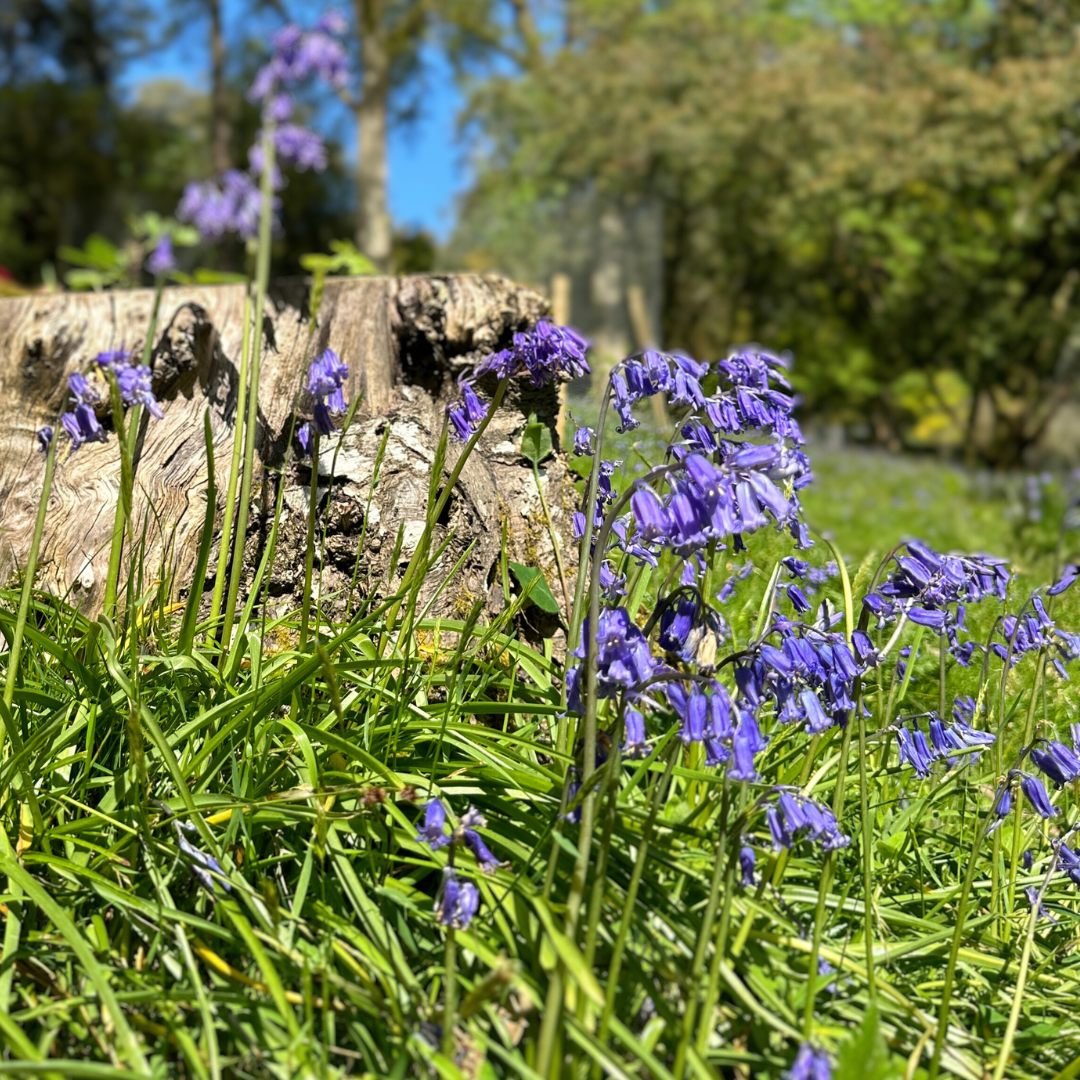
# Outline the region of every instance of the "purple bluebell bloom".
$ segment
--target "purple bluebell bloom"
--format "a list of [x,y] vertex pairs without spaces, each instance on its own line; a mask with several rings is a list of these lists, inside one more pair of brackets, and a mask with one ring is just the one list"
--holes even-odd
[[1057,842],[1056,847],[1057,864],[1075,884],[1080,885],[1080,856],[1074,851],[1062,840]]
[[272,38],[273,52],[271,58],[257,73],[248,95],[250,100],[257,102],[272,100],[282,89],[291,87],[312,78],[319,79],[335,90],[344,89],[348,80],[347,58],[343,45],[336,39],[347,29],[347,24],[335,12],[318,21],[314,28],[306,31],[295,25],[288,25],[277,32]]
[[841,831],[835,817],[827,807],[809,798],[784,789],[776,789],[776,811],[770,806],[766,808],[766,816],[775,847],[791,847],[804,834],[813,842],[820,844],[825,851],[834,850],[850,845],[850,838]]
[[576,429],[573,440],[573,454],[576,456],[585,456],[594,454],[595,442],[595,432],[592,427],[583,426]]
[[54,428],[50,425],[46,425],[36,430],[35,437],[39,451],[46,454],[54,437]]
[[929,747],[923,734],[917,727],[911,730],[902,726],[897,731],[897,739],[900,761],[901,765],[906,764],[913,768],[917,775],[924,778],[929,775],[934,761],[937,756]]
[[1041,781],[1036,777],[1025,773],[1020,773],[1020,782],[1021,788],[1031,807],[1040,816],[1048,819],[1057,816],[1058,810],[1051,804],[1045,788]]
[[107,442],[107,434],[98,421],[92,405],[79,402],[72,411],[63,413],[60,418],[60,423],[70,440],[72,453],[88,442]]
[[198,848],[186,838],[185,833],[193,833],[197,830],[192,823],[179,821],[174,819],[173,824],[176,833],[178,848],[189,860],[191,870],[202,885],[211,893],[216,893],[216,885],[220,885],[226,892],[231,892],[232,888],[216,858]]
[[477,364],[475,370],[477,378],[490,373],[501,380],[528,376],[533,385],[540,386],[566,379],[577,378],[590,373],[586,355],[590,344],[571,328],[557,325],[541,319],[532,330],[514,334],[511,347],[491,354]]
[[432,799],[426,804],[423,824],[416,838],[418,842],[426,844],[434,851],[450,843],[450,837],[447,832],[446,812],[440,800]]
[[499,867],[499,860],[490,850],[478,832],[471,828],[464,828],[462,834],[465,842],[473,852],[482,870],[486,873],[494,873]]
[[1057,596],[1066,591],[1080,576],[1080,563],[1069,563],[1065,568],[1058,580],[1047,589],[1047,595],[1052,596]]
[[822,1050],[815,1049],[810,1043],[803,1043],[790,1069],[784,1074],[785,1080],[831,1080],[832,1072],[831,1058]]
[[[663,667],[653,656],[643,633],[631,620],[628,613],[622,607],[601,611],[596,634],[598,650],[598,690],[601,698],[614,696],[621,692],[631,702],[641,686]],[[583,665],[577,665],[567,672],[567,691],[568,709],[581,713],[580,681],[583,674]],[[590,628],[587,619],[582,631],[582,642],[573,655],[581,661],[585,658],[585,642],[589,640]]]
[[753,847],[743,843],[739,852],[739,862],[742,884],[746,887],[752,887],[755,883],[756,854]]
[[624,740],[621,750],[624,756],[631,758],[643,757],[647,752],[647,736],[644,718],[641,712],[629,704],[624,710],[623,718],[624,724]]
[[434,909],[436,918],[439,923],[453,929],[466,929],[478,911],[480,897],[478,889],[474,883],[461,880],[451,868],[447,867],[444,871],[442,886],[436,900]]
[[171,235],[166,233],[160,238],[148,257],[146,263],[147,270],[154,276],[161,276],[171,273],[176,269],[176,265]]
[[448,407],[448,416],[455,435],[460,441],[465,442],[473,435],[487,416],[490,406],[479,398],[469,380],[462,380],[459,385],[462,396],[460,400]]

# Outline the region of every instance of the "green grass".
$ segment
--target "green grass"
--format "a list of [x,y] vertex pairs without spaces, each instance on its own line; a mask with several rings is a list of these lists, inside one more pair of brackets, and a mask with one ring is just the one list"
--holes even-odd
[[[811,847],[760,861],[761,884],[740,889],[725,861],[731,839],[750,834],[767,850],[753,785],[726,790],[722,777],[655,725],[652,756],[625,764],[601,805],[582,931],[568,939],[562,925],[577,833],[560,815],[569,757],[552,747],[561,707],[557,665],[515,638],[513,606],[498,623],[422,622],[399,644],[387,635],[387,607],[374,604],[298,649],[300,616],[249,629],[244,648],[221,664],[212,644],[181,648],[179,613],[149,602],[118,636],[46,597],[34,598],[0,769],[3,804],[4,943],[0,974],[0,1074],[72,1076],[533,1076],[544,1000],[556,967],[567,987],[553,1075],[669,1076],[684,1044],[685,1075],[780,1075],[806,1033],[838,1055],[839,1076],[898,1076],[927,1068],[966,869],[977,858],[958,947],[944,1071],[973,1079],[994,1066],[1014,1001],[1029,911],[1023,888],[1042,883],[1055,824],[1014,816],[977,855],[973,848],[999,767],[993,755],[919,782],[878,731],[894,679],[865,688],[871,717],[862,779],[857,741],[778,728],[761,766],[771,782],[798,784],[837,806],[853,845],[825,859]],[[1053,556],[1001,519],[1009,500],[982,499],[960,475],[939,466],[831,455],[818,458],[819,489],[807,499],[808,517],[851,554],[857,595],[867,578],[857,567],[911,534],[948,546],[1002,550],[1039,569]],[[1059,874],[1050,879],[1043,901],[1056,920],[1036,924],[1008,1075],[1073,1076],[1080,1053],[1077,887]],[[431,910],[447,857],[415,841],[422,802],[436,794],[458,815],[475,804],[490,821],[482,833],[504,866],[486,877],[460,852],[456,864],[482,891],[480,915],[454,939],[455,1033],[443,1038],[448,948]],[[1037,687],[1032,659],[1001,681],[995,664],[984,687],[991,717],[1005,716],[1003,754]],[[758,567],[724,610],[739,642],[751,631],[774,556],[787,545],[765,535],[752,548]],[[938,697],[936,644],[922,636],[899,712],[935,707]],[[1041,729],[1063,731],[1079,705],[1075,689],[1052,681],[1030,714]],[[221,864],[213,891],[199,883],[179,835]],[[809,970],[817,953],[837,970],[807,1009]],[[1036,864],[1009,884],[1012,852],[1033,850]],[[950,672],[949,694],[974,688],[979,672]],[[10,640],[19,597],[4,596],[0,624]],[[864,917],[869,902],[875,988],[870,993]],[[861,781],[866,781],[870,851],[862,852]],[[1076,819],[1075,791],[1058,796],[1067,822]],[[1058,609],[1077,623],[1074,597]]]

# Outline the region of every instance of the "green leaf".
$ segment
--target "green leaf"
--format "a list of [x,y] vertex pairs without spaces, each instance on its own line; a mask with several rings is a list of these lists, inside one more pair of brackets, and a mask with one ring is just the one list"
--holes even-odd
[[511,560],[508,565],[510,570],[521,589],[526,593],[529,602],[545,612],[556,615],[560,613],[560,608],[542,572],[537,568],[529,567]]
[[861,1027],[839,1050],[833,1075],[834,1080],[896,1080],[904,1075],[903,1062],[891,1056],[881,1031],[876,1007],[872,1003],[867,1010]]
[[232,272],[215,270],[207,268],[197,268],[192,275],[194,282],[201,284],[229,284],[242,283],[247,280],[244,274]]
[[536,416],[532,413],[523,434],[521,448],[522,455],[535,466],[541,462],[553,452],[553,444],[550,432],[547,426],[537,420]]

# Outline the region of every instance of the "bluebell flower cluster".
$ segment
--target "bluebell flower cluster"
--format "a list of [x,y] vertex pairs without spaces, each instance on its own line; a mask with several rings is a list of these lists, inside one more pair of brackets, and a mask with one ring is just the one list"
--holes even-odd
[[528,378],[535,387],[588,375],[590,370],[587,358],[589,343],[573,329],[541,319],[532,330],[514,333],[511,347],[490,354],[476,365],[474,372],[477,379],[490,374],[499,379]]
[[[99,379],[88,379],[83,372],[73,372],[67,377],[73,407],[60,415],[60,424],[70,441],[72,453],[88,442],[107,442],[107,432],[99,421],[97,409],[106,403],[106,395]],[[132,353],[124,348],[99,353],[95,359],[96,367],[107,377],[115,379],[121,402],[125,407],[142,406],[156,419],[163,419],[164,412],[153,391],[151,368],[136,362]],[[38,433],[39,445],[45,450],[53,435],[50,427],[48,440]]]
[[787,1080],[831,1080],[832,1072],[831,1060],[826,1052],[815,1048],[812,1044],[804,1042],[801,1046],[795,1060],[790,1068],[784,1075]]
[[[587,359],[588,342],[572,329],[540,320],[532,330],[514,333],[511,347],[492,353],[477,363],[470,376],[459,381],[460,398],[448,405],[448,416],[454,435],[463,442],[476,432],[488,415],[489,405],[480,399],[474,388],[474,380],[491,374],[500,380],[528,378],[532,385],[540,386],[588,374],[589,370]],[[579,429],[579,434],[591,429]]]
[[[314,78],[339,91],[348,81],[347,57],[339,38],[348,28],[341,14],[327,13],[309,31],[290,24],[274,35],[272,56],[257,74],[248,95],[250,100],[261,105],[264,126],[270,123],[276,162],[303,170],[323,171],[327,163],[326,147],[318,135],[300,125],[288,122],[294,107],[289,91]],[[193,224],[204,239],[213,240],[233,234],[246,241],[257,236],[261,202],[259,179],[264,169],[264,128],[258,134],[248,154],[249,170],[229,169],[217,179],[188,183],[177,210],[178,219]],[[269,182],[275,192],[281,189],[285,181],[276,163]],[[276,214],[281,200],[274,196],[271,211]]]
[[817,844],[825,851],[836,850],[850,845],[850,838],[842,832],[835,816],[829,808],[804,795],[786,788],[775,788],[773,794],[775,802],[766,805],[765,814],[774,850],[791,849],[802,837]]
[[972,757],[971,751],[977,752],[995,743],[996,739],[993,734],[976,729],[965,719],[957,715],[954,709],[954,720],[950,724],[935,713],[928,714],[927,727],[929,737],[912,721],[907,725],[900,725],[896,732],[900,764],[911,767],[922,779],[929,776],[935,762],[943,760],[954,765],[954,755],[963,753],[967,757]]
[[964,627],[966,605],[992,597],[1004,600],[1010,576],[1003,560],[988,556],[964,556],[938,553],[920,541],[909,541],[905,553],[894,555],[895,569],[877,591],[865,595],[863,603],[882,627],[902,616],[947,637],[954,657],[964,663],[969,662],[973,649],[972,643],[960,643],[958,634]]
[[452,867],[445,867],[442,884],[435,901],[434,911],[436,919],[441,925],[454,929],[466,929],[478,911],[480,898],[478,888],[474,883],[460,879]]
[[[487,826],[486,818],[473,806],[462,815],[456,828],[450,828],[445,807],[440,799],[431,799],[425,804],[423,818],[416,837],[417,841],[436,851],[446,847],[467,847],[472,853],[480,869],[487,874],[493,874],[502,864],[489,848],[478,830]],[[454,853],[451,849],[450,864],[444,869],[444,878],[435,902],[435,918],[443,925],[457,929],[464,929],[476,914],[479,904],[479,893],[476,884],[459,879],[453,865]]]
[[314,359],[309,366],[307,381],[307,390],[312,400],[312,421],[306,422],[298,428],[296,437],[304,453],[310,453],[313,434],[330,435],[336,428],[336,417],[343,416],[348,408],[343,389],[350,370],[334,350],[327,348]]
[[[843,725],[854,707],[853,693],[855,680],[866,668],[868,660],[855,655],[842,634],[793,623],[776,616],[771,634],[739,662],[735,669],[736,684],[749,707],[758,711],[766,702],[774,706],[777,719],[783,724],[801,722],[809,733],[818,734],[837,724]],[[867,659],[872,653],[867,644]]]
[[1003,640],[991,643],[991,649],[1005,662],[1014,665],[1029,653],[1040,651],[1048,652],[1052,665],[1062,678],[1068,678],[1066,664],[1080,657],[1080,635],[1067,631],[1056,624],[1050,617],[1040,596],[1036,593],[1029,600],[1031,612],[1025,611],[1019,616],[1007,615],[1001,620],[1000,635]]
[[[601,611],[596,635],[599,697],[606,699],[620,694],[624,701],[633,702],[646,684],[665,668],[653,655],[643,631],[633,623],[626,609],[616,607]],[[583,665],[577,665],[567,672],[567,702],[570,711],[582,712],[581,688]],[[586,619],[582,634],[582,640],[573,655],[580,660],[585,660],[585,643],[588,639],[589,627]]]

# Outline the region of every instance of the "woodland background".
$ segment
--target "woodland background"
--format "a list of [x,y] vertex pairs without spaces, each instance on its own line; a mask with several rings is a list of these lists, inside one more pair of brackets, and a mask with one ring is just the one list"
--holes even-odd
[[[303,273],[303,258],[347,239],[381,271],[496,270],[555,291],[560,308],[610,356],[654,342],[710,358],[748,340],[795,353],[797,383],[811,427],[837,438],[1002,467],[1074,464],[1080,455],[1076,401],[1080,346],[1080,1],[1064,0],[356,0],[346,11],[358,77],[339,102],[313,96],[303,106],[331,149],[326,171],[294,175],[285,192],[275,272]],[[312,23],[323,5],[269,0],[8,0],[0,11],[0,266],[5,290],[130,285],[141,279],[147,214],[171,215],[186,183],[243,162],[258,119],[243,93],[283,18]],[[460,192],[447,236],[398,227],[389,217],[387,133],[424,115],[448,77],[461,104],[453,142]],[[130,78],[133,65],[144,71],[181,36],[196,44],[190,79]],[[244,249],[223,245],[183,251],[183,269],[222,276],[243,269]]]

